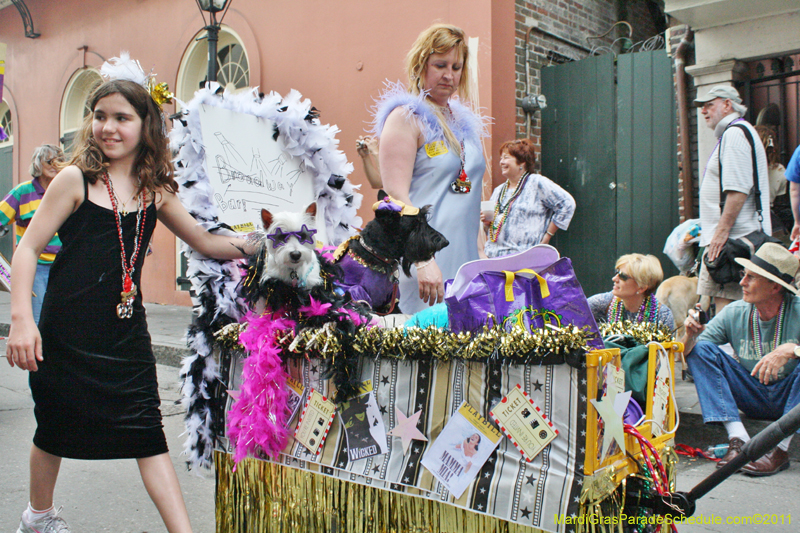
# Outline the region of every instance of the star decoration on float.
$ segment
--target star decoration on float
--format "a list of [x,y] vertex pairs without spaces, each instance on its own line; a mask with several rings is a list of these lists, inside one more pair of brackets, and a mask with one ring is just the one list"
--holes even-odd
[[416,428],[421,414],[421,410],[417,411],[410,417],[406,417],[400,410],[396,408],[397,423],[393,429],[388,432],[388,435],[401,438],[402,442],[404,455],[408,454],[408,449],[412,440],[428,441],[427,437]]
[[623,417],[631,396],[631,391],[627,391],[623,393],[619,394],[613,388],[609,388],[608,394],[599,401],[595,399],[590,400],[593,405],[604,422],[605,432],[605,437],[603,440],[603,447],[601,458],[605,459],[607,453],[612,441],[612,439],[616,441],[624,455],[626,453],[623,424]]

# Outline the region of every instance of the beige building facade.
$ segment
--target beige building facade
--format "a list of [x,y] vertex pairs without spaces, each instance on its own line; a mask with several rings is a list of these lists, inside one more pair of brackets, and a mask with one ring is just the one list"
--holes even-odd
[[[789,154],[800,141],[798,137],[798,84],[800,76],[790,74],[800,68],[795,58],[800,51],[800,2],[794,0],[665,0],[665,12],[675,19],[691,27],[694,32],[694,64],[685,68],[693,81],[699,96],[704,96],[713,86],[723,84],[739,86],[740,93],[746,93],[745,87],[754,87],[752,82],[761,78],[773,78],[775,90],[767,90],[751,99],[749,94],[743,94],[746,104],[751,106],[751,122],[755,122],[757,113],[769,102],[780,104],[784,150]],[[706,125],[697,109],[697,150],[700,176],[717,141],[713,133]],[[778,96],[775,92],[783,90],[784,94]]]
[[[419,32],[436,21],[460,25],[470,38],[469,47],[474,53],[476,103],[494,120],[483,149],[490,163],[486,178],[489,193],[498,147],[515,135],[514,25],[515,7],[512,1],[470,0],[411,0],[403,2],[348,0],[339,2],[234,0],[222,22],[218,51],[221,84],[259,87],[262,92],[299,90],[321,113],[321,122],[338,125],[340,146],[355,167],[350,181],[362,185],[364,200],[359,214],[366,220],[372,219],[369,209],[378,193],[369,187],[355,148],[355,140],[369,128],[370,109],[387,80],[404,80],[404,57]],[[5,83],[0,119],[12,135],[2,147],[11,161],[8,187],[29,179],[28,167],[33,149],[44,143],[69,145],[84,116],[86,95],[100,82],[98,71],[104,60],[127,50],[147,70],[153,69],[159,81],[166,81],[179,98],[187,102],[207,73],[207,51],[203,18],[194,0],[63,0],[24,0],[28,19],[8,0],[0,0],[0,41],[7,44]],[[176,284],[180,263],[177,241],[164,227],[158,227],[152,243],[153,254],[146,259],[144,273],[145,301],[188,306],[189,295]],[[167,115],[176,111],[176,104],[164,106]]]

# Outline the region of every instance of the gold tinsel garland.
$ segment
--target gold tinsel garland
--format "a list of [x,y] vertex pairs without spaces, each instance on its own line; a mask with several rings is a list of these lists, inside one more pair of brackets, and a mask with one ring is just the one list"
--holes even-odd
[[603,338],[613,335],[619,335],[630,336],[639,344],[645,345],[651,341],[655,341],[664,344],[674,340],[672,333],[668,328],[656,324],[648,323],[636,323],[627,320],[622,322],[605,323],[599,324],[600,333]]
[[[444,362],[452,359],[481,360],[492,358],[514,362],[527,362],[550,355],[563,356],[575,352],[587,351],[587,340],[591,334],[587,328],[580,329],[574,326],[557,327],[549,326],[529,332],[519,326],[507,332],[502,325],[485,326],[481,332],[473,334],[466,332],[454,333],[434,326],[401,328],[360,328],[351,339],[342,339],[335,327],[326,327],[304,328],[296,332],[287,329],[277,341],[289,355],[327,359],[342,352],[342,342],[351,342],[356,351],[365,357],[387,356],[402,359],[436,359]],[[229,324],[215,333],[216,342],[223,348],[240,350],[239,335],[246,328],[247,324]]]
[[244,460],[233,469],[234,465],[231,455],[216,450],[214,460],[217,481],[216,500],[217,533],[280,533],[288,531],[295,533],[331,533],[335,532],[366,533],[544,533],[538,529],[510,522],[491,516],[470,511],[442,502],[363,485],[332,477],[250,458]]

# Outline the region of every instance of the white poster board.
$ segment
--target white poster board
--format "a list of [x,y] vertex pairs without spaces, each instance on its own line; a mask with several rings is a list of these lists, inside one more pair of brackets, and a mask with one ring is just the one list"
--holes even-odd
[[214,202],[219,211],[221,220],[239,232],[246,233],[254,230],[261,223],[260,211],[264,208],[274,213],[282,211],[304,211],[315,199],[313,189],[312,175],[299,158],[294,158],[281,150],[278,141],[274,140],[275,123],[266,119],[209,105],[200,105],[199,112],[205,155],[206,171],[214,191]]

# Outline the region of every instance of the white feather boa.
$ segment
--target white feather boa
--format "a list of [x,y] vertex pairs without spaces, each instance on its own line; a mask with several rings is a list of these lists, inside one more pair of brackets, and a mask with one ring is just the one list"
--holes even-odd
[[[337,126],[323,125],[313,114],[310,101],[294,90],[284,97],[274,92],[259,98],[257,89],[236,93],[215,94],[220,86],[213,82],[206,88],[199,90],[188,104],[181,102],[182,116],[175,120],[170,136],[171,147],[175,154],[176,180],[180,187],[178,194],[183,204],[201,225],[215,233],[232,233],[219,219],[219,212],[213,200],[213,190],[204,165],[205,155],[198,110],[200,105],[211,105],[268,119],[276,123],[279,133],[278,142],[281,149],[303,161],[314,177],[313,184],[319,210],[324,213],[329,244],[336,245],[353,235],[362,222],[357,212],[363,197],[346,178],[354,170],[344,153],[338,149]],[[236,289],[240,279],[240,271],[237,261],[219,261],[207,258],[185,245],[183,251],[188,260],[187,275],[191,281],[196,318],[187,335],[187,343],[192,353],[184,359],[181,369],[183,404],[187,411],[185,422],[187,437],[183,449],[190,467],[210,467],[213,460],[213,450],[224,427],[214,389],[225,384],[213,355],[213,333],[228,323],[240,321],[244,307],[238,298]]]

